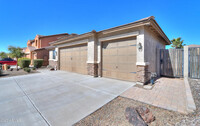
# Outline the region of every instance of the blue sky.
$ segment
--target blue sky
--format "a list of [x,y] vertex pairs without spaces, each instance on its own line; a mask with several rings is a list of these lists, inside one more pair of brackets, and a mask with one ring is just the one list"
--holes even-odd
[[98,31],[101,30],[132,22],[139,19],[150,16],[155,16],[155,18],[170,40],[174,38],[181,37],[185,40],[185,44],[200,44],[200,38],[199,40],[200,32],[199,33],[200,25],[200,2],[197,0],[196,1],[182,0],[177,1],[175,0],[8,0],[0,0],[0,51],[7,51],[7,46],[12,45],[21,47],[25,47],[27,40],[34,38],[36,34],[45,35],[57,34],[62,33],[77,33],[79,34],[91,31],[93,29]]

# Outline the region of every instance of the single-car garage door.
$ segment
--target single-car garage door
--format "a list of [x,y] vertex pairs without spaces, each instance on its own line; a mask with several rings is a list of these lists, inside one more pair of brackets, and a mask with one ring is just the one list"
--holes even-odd
[[102,76],[105,77],[113,78],[123,80],[132,81],[136,81],[136,37],[134,37],[130,38],[122,39],[118,40],[114,40],[106,42],[103,43],[102,50]]
[[60,49],[60,70],[66,70],[64,71],[74,72],[82,74],[87,74],[87,62],[86,64],[87,58],[87,45],[85,44],[86,45],[81,45],[70,47]]

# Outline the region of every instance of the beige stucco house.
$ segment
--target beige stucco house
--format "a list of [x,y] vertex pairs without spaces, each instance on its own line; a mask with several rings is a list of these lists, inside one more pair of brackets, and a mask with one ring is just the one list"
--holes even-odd
[[94,30],[90,32],[83,34],[73,36],[58,40],[50,43],[51,47],[49,53],[49,64],[53,66],[57,66],[58,69],[66,71],[74,72],[82,74],[86,74],[97,77],[104,77],[136,82],[139,84],[143,84],[149,81],[151,72],[155,72],[160,76],[160,58],[159,49],[164,49],[165,45],[169,45],[170,41],[163,31],[160,27],[155,20],[153,16],[152,16],[131,23],[108,29],[96,32]]

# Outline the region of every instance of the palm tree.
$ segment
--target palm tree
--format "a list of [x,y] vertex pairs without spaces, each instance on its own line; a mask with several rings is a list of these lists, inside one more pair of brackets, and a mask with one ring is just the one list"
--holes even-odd
[[[19,57],[20,58],[24,56],[24,53],[23,53],[21,48],[19,47],[9,46],[8,49],[10,53],[9,54],[12,58],[16,58],[16,60],[17,62]],[[16,64],[16,67],[18,71],[18,64]]]
[[185,41],[180,39],[182,38],[180,37],[176,38],[175,40],[175,38],[172,40],[171,41],[172,44],[171,47],[178,49],[182,48],[184,48],[182,47],[186,45],[182,43]]

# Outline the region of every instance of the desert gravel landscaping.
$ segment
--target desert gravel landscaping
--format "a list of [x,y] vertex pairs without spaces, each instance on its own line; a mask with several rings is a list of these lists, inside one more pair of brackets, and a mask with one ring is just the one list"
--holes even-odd
[[8,70],[4,70],[2,74],[1,76],[0,74],[0,78],[10,77],[15,76],[26,75],[36,73],[40,73],[36,70],[31,70],[31,72],[29,73],[25,72],[23,69],[19,69],[18,72],[15,68],[13,71]]
[[156,118],[155,121],[148,125],[152,126],[169,125],[173,125],[180,121],[185,116],[178,113],[162,109],[152,106],[139,102],[125,98],[121,97],[118,97],[112,101],[98,110],[94,113],[74,125],[77,126],[132,126],[126,119],[124,114],[126,108],[132,106],[130,107],[144,106],[148,107],[153,114]]
[[155,117],[155,121],[147,125],[152,126],[175,126],[173,125],[180,126],[199,126],[200,124],[200,80],[198,80],[190,79],[189,81],[196,106],[197,110],[195,112],[188,115],[181,114],[177,112],[170,111],[156,107],[139,102],[134,100],[121,97],[118,97],[113,100],[95,112],[75,124],[75,126],[127,126],[132,125],[126,119],[124,114],[127,107],[132,107],[143,106],[148,107]]

